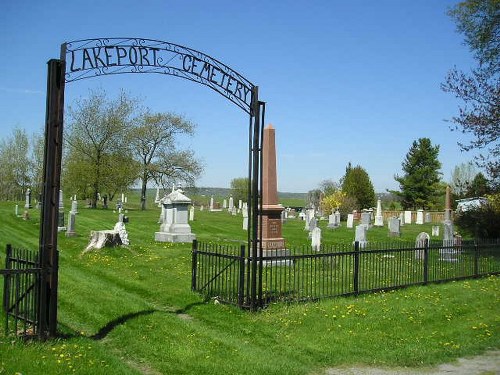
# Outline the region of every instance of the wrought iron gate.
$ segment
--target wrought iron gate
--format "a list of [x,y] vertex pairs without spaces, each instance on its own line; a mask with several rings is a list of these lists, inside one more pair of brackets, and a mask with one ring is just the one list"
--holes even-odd
[[21,249],[14,249],[11,245],[7,245],[6,250],[6,266],[4,270],[0,270],[0,274],[4,275],[4,282],[3,301],[2,305],[6,315],[5,324],[5,328],[6,334],[12,332],[18,335],[29,336],[37,336],[40,332],[40,311],[39,306],[40,298],[41,270],[38,253],[29,250]]

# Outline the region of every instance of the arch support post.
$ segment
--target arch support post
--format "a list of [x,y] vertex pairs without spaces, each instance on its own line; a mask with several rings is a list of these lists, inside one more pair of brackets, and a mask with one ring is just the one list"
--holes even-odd
[[63,119],[65,76],[65,60],[51,59],[48,63],[47,94],[46,109],[44,160],[42,202],[39,247],[40,265],[42,270],[39,293],[40,297],[38,327],[39,336],[43,339],[56,336],[57,332],[58,277],[58,251],[57,246],[59,197],[63,140]]
[[252,90],[252,101],[251,105],[249,139],[250,146],[249,165],[249,202],[251,209],[250,221],[251,225],[251,230],[249,234],[249,242],[248,246],[251,259],[250,266],[250,275],[249,305],[251,310],[255,310],[262,306],[262,285],[261,280],[262,254],[261,231],[259,230],[261,217],[260,213],[261,205],[262,175],[262,125],[264,112],[263,109],[264,103],[259,101],[258,96],[258,86],[254,86]]

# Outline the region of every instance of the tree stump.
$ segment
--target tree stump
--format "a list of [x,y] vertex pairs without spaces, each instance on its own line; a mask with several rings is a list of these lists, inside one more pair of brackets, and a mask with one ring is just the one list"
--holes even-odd
[[90,236],[89,244],[88,245],[83,252],[87,252],[94,249],[100,249],[106,246],[118,246],[122,245],[122,241],[120,237],[120,233],[115,230],[103,230],[99,231],[91,231]]

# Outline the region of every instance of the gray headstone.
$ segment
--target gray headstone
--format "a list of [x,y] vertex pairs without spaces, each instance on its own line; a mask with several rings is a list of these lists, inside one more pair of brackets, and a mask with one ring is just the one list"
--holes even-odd
[[422,248],[425,247],[426,242],[430,241],[430,237],[428,233],[424,232],[422,232],[417,235],[415,243],[415,249],[416,247],[415,254],[415,259],[419,260],[423,260],[424,258],[424,250],[418,248]]
[[31,195],[31,190],[28,188],[26,192],[25,199],[25,208],[28,209],[32,208]]
[[388,222],[389,230],[389,235],[394,237],[398,237],[401,235],[400,220],[400,219],[396,217],[391,217]]
[[360,248],[364,248],[366,246],[367,240],[367,232],[368,228],[366,224],[361,224],[356,226],[355,237],[355,242],[359,242],[359,244]]
[[364,225],[370,226],[371,224],[371,213],[369,212],[365,212],[361,213],[361,224]]
[[429,212],[425,212],[424,218],[424,222],[427,223],[431,223],[432,221],[431,213]]
[[68,224],[66,234],[67,237],[75,236],[76,235],[75,226],[76,217],[76,213],[72,211],[70,211],[68,219]]

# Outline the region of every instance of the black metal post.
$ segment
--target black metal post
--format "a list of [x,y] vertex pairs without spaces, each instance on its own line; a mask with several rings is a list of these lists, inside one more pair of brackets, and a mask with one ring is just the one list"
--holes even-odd
[[259,149],[260,144],[259,140],[260,130],[260,107],[258,99],[258,87],[254,86],[252,93],[252,104],[253,130],[252,159],[252,174],[251,178],[252,182],[252,200],[251,204],[252,216],[252,240],[251,247],[252,251],[251,284],[250,306],[252,310],[257,310],[257,273],[258,263],[259,235],[258,230],[259,216],[259,192],[260,162],[260,154]]
[[423,278],[424,284],[427,284],[428,282],[428,277],[429,263],[428,265],[429,259],[429,241],[430,240],[426,239],[424,241],[424,253],[423,274]]
[[39,313],[39,336],[43,339],[48,336],[55,337],[57,330],[57,304],[58,282],[58,253],[57,246],[58,210],[62,152],[64,92],[65,61],[53,59],[48,62],[47,94],[44,163],[44,176],[40,233],[40,259],[42,271],[41,279]]
[[[5,326],[5,334],[7,337],[8,331],[9,320],[8,313],[8,308],[10,296],[10,283],[11,281],[9,273],[4,274],[4,283],[3,304],[3,308],[6,313]],[[6,253],[5,268],[6,270],[10,269],[10,259],[12,251],[12,247],[11,244],[6,244]]]
[[353,282],[354,292],[355,294],[359,294],[359,259],[360,255],[359,250],[359,241],[355,241],[354,254],[354,263]]
[[477,240],[475,240],[474,243],[474,277],[479,277],[479,268],[480,252]]
[[192,291],[196,291],[197,268],[197,260],[198,244],[196,238],[192,243],[192,280],[191,287]]
[[243,307],[244,301],[244,293],[245,287],[244,283],[245,271],[245,245],[241,245],[240,249],[239,268],[239,274],[238,295],[238,305],[240,308]]
[[[261,210],[263,206],[262,200],[263,184],[263,149],[262,149],[264,129],[265,125],[264,121],[265,119],[265,102],[258,101],[258,104],[261,117],[260,122],[260,136],[259,145],[258,149],[260,153],[259,168],[259,193],[258,205]],[[259,237],[258,242],[259,246],[258,275],[258,289],[257,294],[258,302],[258,306],[262,308],[263,302],[262,298],[263,290],[262,281],[263,275],[263,264],[262,233],[262,220],[263,218],[259,211],[258,219]]]

